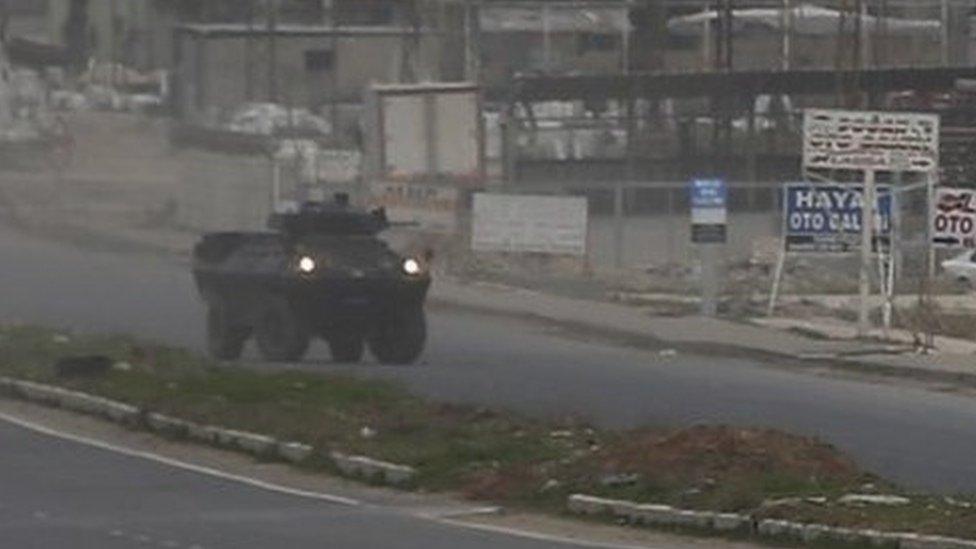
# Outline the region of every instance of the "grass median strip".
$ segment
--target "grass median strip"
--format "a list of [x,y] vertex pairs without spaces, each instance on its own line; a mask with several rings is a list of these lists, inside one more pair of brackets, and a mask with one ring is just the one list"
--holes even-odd
[[[293,372],[267,373],[220,365],[183,350],[143,342],[122,336],[81,336],[38,327],[11,325],[0,327],[0,374],[54,385],[119,401],[150,411],[143,420],[161,425],[178,420],[301,442],[292,449],[306,467],[341,472],[332,456],[359,456],[404,466],[396,483],[410,489],[459,492],[470,498],[511,506],[563,513],[570,494],[590,494],[596,497],[693,510],[745,514],[756,520],[772,519],[864,529],[893,530],[976,538],[976,506],[971,499],[913,495],[901,499],[897,488],[865,472],[833,448],[816,440],[766,429],[708,426],[677,429],[653,428],[622,432],[595,429],[576,421],[546,422],[502,411],[432,402],[416,397],[395,384],[340,375]],[[274,443],[254,436],[246,442],[260,448]],[[207,439],[182,429],[171,429],[190,439]],[[363,464],[350,462],[347,474]],[[66,357],[82,357],[66,363]]]

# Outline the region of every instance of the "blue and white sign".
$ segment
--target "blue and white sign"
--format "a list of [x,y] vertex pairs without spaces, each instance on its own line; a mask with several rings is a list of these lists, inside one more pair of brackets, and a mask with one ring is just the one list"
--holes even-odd
[[696,243],[726,243],[727,203],[727,187],[724,181],[718,180],[693,180],[691,187],[692,241]]
[[691,205],[692,209],[726,208],[727,198],[727,187],[724,181],[718,180],[693,180],[691,190]]
[[[785,202],[786,248],[787,252],[848,253],[859,250],[861,241],[862,205],[862,185],[798,183],[785,185]],[[880,185],[876,188],[875,227],[875,246],[887,243],[891,227],[892,197],[889,186]]]

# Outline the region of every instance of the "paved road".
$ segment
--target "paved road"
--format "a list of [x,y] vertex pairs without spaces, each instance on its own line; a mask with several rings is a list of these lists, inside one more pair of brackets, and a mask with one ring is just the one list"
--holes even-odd
[[[718,422],[772,426],[820,436],[842,447],[869,469],[912,486],[948,491],[976,491],[976,400],[912,389],[825,378],[766,368],[748,361],[690,356],[662,357],[655,353],[560,337],[545,325],[438,309],[431,316],[431,340],[424,364],[407,368],[388,368],[369,363],[352,369],[332,366],[321,348],[301,367],[326,371],[339,370],[400,379],[419,392],[442,399],[507,406],[528,413],[553,416],[577,415],[607,426],[630,427],[648,423]],[[196,347],[201,346],[202,311],[184,267],[143,256],[93,253],[4,233],[0,234],[0,317],[79,327],[94,331],[124,331]]]
[[152,547],[164,549],[235,549],[300,548],[479,549],[569,549],[578,546],[460,528],[409,516],[391,509],[335,504],[261,489],[40,434],[0,421],[0,540],[0,547],[24,549],[42,548],[105,549]]

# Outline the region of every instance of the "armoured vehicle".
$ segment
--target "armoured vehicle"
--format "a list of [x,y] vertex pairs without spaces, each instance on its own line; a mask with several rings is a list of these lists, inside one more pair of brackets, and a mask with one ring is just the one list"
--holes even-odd
[[389,226],[384,210],[365,211],[351,206],[346,195],[337,195],[332,202],[304,203],[296,212],[271,214],[268,232],[226,232],[205,234],[193,249],[193,274],[199,292],[207,306],[207,338],[210,355],[221,360],[239,359],[246,341],[253,336],[260,354],[268,361],[298,361],[305,355],[312,339],[319,336],[329,344],[334,361],[348,363],[361,361],[366,345],[379,362],[387,364],[412,364],[422,353],[426,337],[426,321],[423,306],[431,280],[427,267],[430,257],[405,257],[396,253],[377,235]]

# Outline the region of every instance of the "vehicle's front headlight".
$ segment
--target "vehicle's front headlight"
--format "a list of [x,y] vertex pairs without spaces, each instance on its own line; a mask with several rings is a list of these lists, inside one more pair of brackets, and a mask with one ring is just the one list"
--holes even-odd
[[309,256],[303,256],[299,258],[297,263],[297,267],[300,272],[304,274],[311,274],[316,270],[317,266],[315,259]]
[[423,269],[419,261],[413,258],[408,258],[403,261],[402,265],[402,269],[405,274],[413,276],[421,273]]

